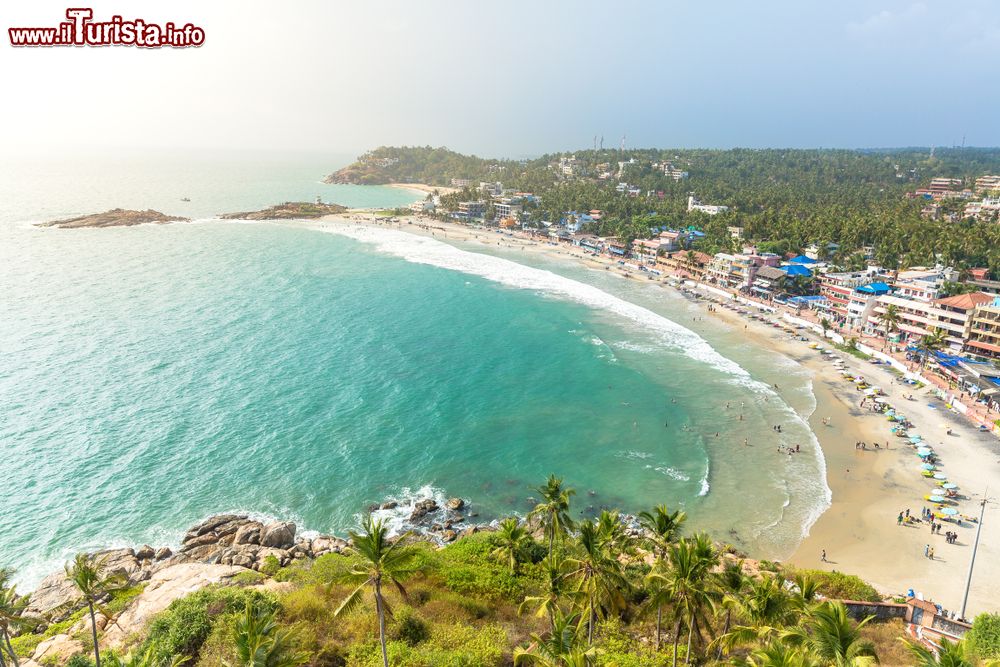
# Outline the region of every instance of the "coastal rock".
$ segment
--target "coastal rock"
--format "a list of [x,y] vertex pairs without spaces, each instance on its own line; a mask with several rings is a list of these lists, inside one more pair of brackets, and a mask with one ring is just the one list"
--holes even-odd
[[347,541],[331,536],[320,536],[312,540],[311,548],[314,556],[318,556],[331,552],[340,553],[347,545]]
[[154,558],[157,561],[161,561],[171,557],[173,554],[172,550],[168,547],[161,547],[155,551]]
[[131,226],[150,223],[161,224],[178,221],[188,221],[188,218],[167,215],[150,209],[145,211],[129,210],[117,208],[105,212],[52,221],[38,224],[44,227],[54,227],[66,229],[77,228],[100,228],[122,226]]
[[248,212],[239,212],[222,214],[218,217],[225,219],[266,220],[295,219],[314,219],[327,215],[340,214],[347,210],[344,206],[334,204],[299,202],[286,202],[263,210]]
[[246,515],[224,514],[219,515],[215,515],[206,519],[189,530],[184,538],[184,542],[197,537],[214,531],[221,526],[231,523],[242,521],[247,519]]
[[263,528],[260,541],[261,545],[278,549],[288,548],[293,545],[296,528],[295,523],[278,521],[266,525]]
[[39,643],[30,659],[37,664],[65,664],[72,656],[83,652],[84,646],[82,642],[74,639],[69,634],[58,634]]
[[140,549],[136,550],[135,555],[136,560],[149,560],[154,558],[156,552],[151,546],[147,545],[143,545]]
[[243,524],[235,533],[234,544],[238,545],[247,544],[252,544],[259,545],[261,542],[261,535],[264,527],[262,523],[256,521]]
[[246,570],[240,567],[186,563],[173,565],[153,574],[144,590],[107,630],[102,640],[103,644],[109,647],[117,646],[129,635],[141,630],[152,616],[164,610],[171,602],[207,586],[215,584],[226,584],[236,575]]
[[396,509],[398,506],[398,502],[393,500],[384,502],[380,505],[379,509],[383,510],[387,510]]
[[70,614],[73,606],[81,597],[78,590],[66,577],[65,572],[56,572],[44,578],[30,596],[29,603],[25,611],[25,616],[46,617],[51,616],[53,621],[61,620]]
[[425,499],[415,503],[409,518],[410,521],[417,521],[423,518],[428,514],[439,509],[438,503],[433,499]]
[[454,542],[457,538],[457,534],[454,530],[445,530],[442,534],[442,538],[447,542]]
[[136,557],[135,550],[128,548],[97,552],[96,556],[101,564],[101,571],[106,575],[114,575],[126,578],[129,584],[133,585],[143,579],[141,574],[142,568]]
[[454,511],[458,511],[464,508],[466,502],[461,498],[456,497],[448,500],[446,504],[447,508]]

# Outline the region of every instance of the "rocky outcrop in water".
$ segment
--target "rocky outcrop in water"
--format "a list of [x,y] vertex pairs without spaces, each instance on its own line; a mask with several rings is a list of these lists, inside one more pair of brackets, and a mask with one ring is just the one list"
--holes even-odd
[[163,224],[181,221],[189,221],[188,218],[167,215],[151,209],[143,211],[116,208],[105,212],[46,222],[38,225],[44,227],[53,227],[66,229],[79,228],[100,228],[124,226],[133,226],[143,224]]
[[218,217],[223,219],[264,220],[301,219],[314,219],[327,215],[340,214],[347,210],[346,207],[336,204],[297,202],[286,202],[263,210],[248,212],[239,212],[222,214]]

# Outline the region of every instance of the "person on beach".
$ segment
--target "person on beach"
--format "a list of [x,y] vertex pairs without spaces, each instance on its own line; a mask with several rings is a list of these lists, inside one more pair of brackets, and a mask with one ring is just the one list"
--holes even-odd
[[934,549],[932,548],[930,548],[928,552],[928,557],[930,560],[934,560]]
[[821,551],[821,562],[828,562],[827,559],[827,554],[825,549],[824,549],[822,550]]
[[897,525],[900,526],[902,525],[904,518],[903,512],[900,512],[897,518]]
[[930,548],[929,544],[925,544],[924,555],[925,558],[927,558],[929,554]]

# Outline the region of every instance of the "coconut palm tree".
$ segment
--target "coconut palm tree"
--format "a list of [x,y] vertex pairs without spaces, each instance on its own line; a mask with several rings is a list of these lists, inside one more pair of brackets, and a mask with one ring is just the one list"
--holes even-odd
[[714,609],[713,595],[709,578],[710,572],[719,563],[719,555],[709,537],[700,533],[691,538],[684,538],[670,547],[666,569],[651,571],[646,580],[655,588],[659,588],[674,604],[674,624],[673,663],[676,667],[678,646],[681,628],[686,627],[688,633],[686,664],[690,663],[693,640],[695,636],[701,637],[701,629],[710,627],[706,616]]
[[552,558],[546,559],[547,587],[541,594],[534,596],[526,596],[518,608],[518,613],[522,614],[531,607],[535,607],[535,615],[539,617],[547,616],[554,632],[556,616],[561,612],[559,605],[563,597],[570,595],[574,592],[567,577],[570,572],[565,559],[556,553]]
[[309,661],[309,654],[295,650],[293,633],[277,627],[274,611],[262,607],[258,608],[248,601],[243,612],[237,620],[235,630],[235,645],[238,661],[234,667],[295,667]]
[[964,641],[952,642],[942,637],[940,648],[936,654],[921,643],[902,639],[915,659],[915,667],[974,667],[974,662],[967,657]]
[[[713,575],[716,592],[722,607],[725,611],[725,618],[722,630],[722,637],[730,631],[733,610],[739,603],[742,594],[748,583],[748,578],[743,569],[743,560],[726,562],[721,570]],[[722,657],[723,647],[720,643],[717,649],[716,661],[721,661]]]
[[531,540],[526,528],[522,525],[516,517],[509,517],[500,522],[497,532],[493,535],[493,540],[497,545],[491,554],[495,557],[506,560],[513,574],[517,572],[519,563],[525,549]]
[[848,616],[844,604],[837,602],[822,602],[814,607],[805,617],[801,625],[782,633],[781,637],[791,644],[805,648],[825,664],[835,667],[866,667],[879,663],[873,643],[861,638],[860,629],[871,620],[871,616],[856,624]]
[[95,663],[96,667],[101,665],[97,633],[96,616],[95,610],[101,611],[102,615],[109,619],[111,615],[101,606],[101,602],[109,595],[125,587],[127,583],[127,577],[118,572],[104,573],[104,566],[107,556],[103,557],[81,553],[76,555],[72,563],[65,564],[65,572],[68,580],[73,583],[81,595],[88,608],[90,618],[95,657]]
[[575,494],[575,490],[563,487],[563,479],[550,475],[545,485],[537,489],[542,499],[529,514],[529,518],[538,518],[542,520],[548,542],[548,551],[551,558],[554,548],[554,543],[557,536],[562,537],[569,530],[573,528],[573,522],[569,515],[570,498]]
[[759,578],[747,580],[744,590],[736,597],[731,600],[729,606],[735,613],[737,624],[717,639],[717,645],[731,651],[733,647],[759,642],[769,642],[780,635],[785,627],[795,622],[799,618],[800,608],[785,589],[783,579],[772,575],[764,575]]
[[6,661],[4,657],[5,649],[14,667],[19,667],[19,661],[11,643],[12,634],[23,629],[32,627],[41,621],[25,614],[25,610],[29,602],[28,596],[18,597],[16,590],[16,585],[11,582],[13,571],[5,568],[0,568],[0,667],[6,667]]
[[883,313],[879,318],[880,323],[884,326],[887,336],[899,330],[898,326],[900,319],[899,310],[897,306],[893,304],[888,304]]
[[[646,547],[656,557],[656,565],[662,566],[671,546],[679,536],[681,528],[686,519],[686,514],[678,509],[671,513],[665,504],[655,506],[652,512],[645,511],[638,513],[638,518],[641,525],[645,530],[644,543]],[[669,596],[659,587],[654,585],[647,603],[646,611],[655,611],[656,615],[655,645],[658,651],[660,645],[662,622],[662,612],[664,605],[670,601]]]
[[105,663],[106,667],[179,667],[191,659],[187,656],[182,656],[176,655],[169,659],[162,659],[157,656],[155,647],[150,645],[144,653],[130,653],[120,658],[116,653],[112,652],[107,655],[105,659]]
[[578,596],[578,602],[585,610],[588,629],[587,637],[591,644],[597,619],[611,612],[618,612],[624,609],[626,602],[625,595],[630,589],[630,585],[624,573],[623,566],[611,549],[613,540],[598,522],[587,521],[580,524],[575,556],[566,559],[566,565],[569,570],[567,577],[577,583],[576,592]]
[[592,659],[598,655],[598,649],[584,645],[581,630],[580,613],[565,615],[558,613],[550,636],[544,638],[536,634],[531,634],[532,644],[527,648],[517,648],[514,653],[514,667],[537,665],[539,667],[588,667],[592,664]]
[[404,535],[394,541],[389,539],[388,530],[383,521],[368,517],[362,522],[362,533],[350,532],[351,545],[346,551],[356,559],[347,571],[338,576],[338,580],[357,585],[334,613],[335,617],[350,612],[361,604],[365,589],[370,587],[374,596],[379,627],[379,636],[384,667],[388,667],[385,632],[385,618],[392,613],[384,600],[383,585],[390,582],[406,598],[406,592],[400,581],[419,570],[414,562],[416,553],[411,547],[403,546]]
[[939,328],[935,328],[928,334],[921,337],[917,344],[917,346],[921,353],[921,364],[925,364],[931,353],[941,349],[944,345],[946,340],[946,330]]
[[753,650],[747,657],[735,660],[733,664],[742,667],[820,667],[820,662],[816,658],[800,647],[796,647],[778,641],[774,641],[760,648]]

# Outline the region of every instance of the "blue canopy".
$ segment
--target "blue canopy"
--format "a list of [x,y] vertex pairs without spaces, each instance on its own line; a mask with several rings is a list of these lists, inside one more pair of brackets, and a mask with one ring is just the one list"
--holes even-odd
[[817,263],[817,260],[808,257],[803,255],[800,255],[788,260],[790,263],[797,264],[812,264]]
[[883,282],[875,282],[870,284],[857,287],[856,291],[860,293],[878,295],[886,294],[891,290],[890,286]]
[[812,276],[812,272],[804,266],[797,264],[792,264],[781,268],[790,276],[804,276],[808,277]]

